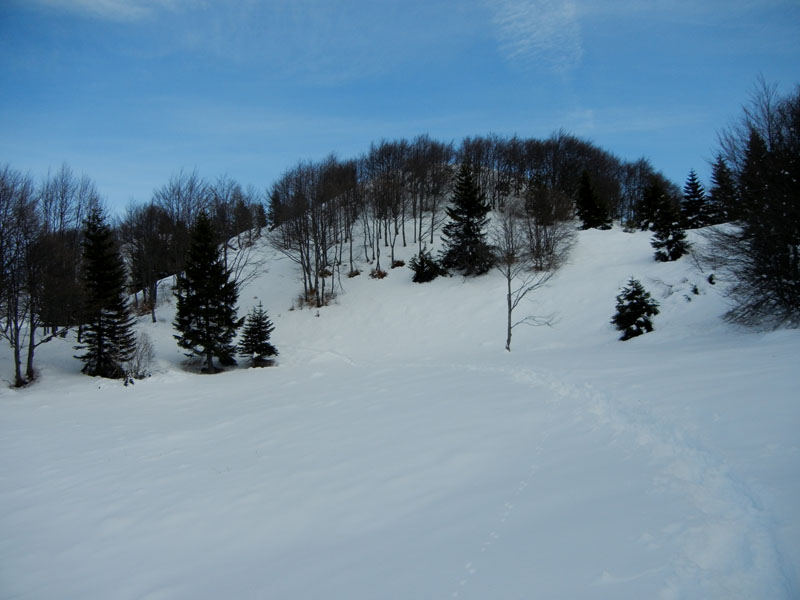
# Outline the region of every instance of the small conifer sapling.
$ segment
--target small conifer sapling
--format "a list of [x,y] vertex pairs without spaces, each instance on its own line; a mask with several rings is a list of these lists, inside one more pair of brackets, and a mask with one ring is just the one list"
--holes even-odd
[[274,330],[274,326],[260,302],[258,306],[253,308],[247,316],[238,350],[241,356],[249,358],[253,367],[262,367],[272,365],[272,357],[278,356],[278,351],[270,342],[271,335]]
[[652,317],[659,314],[658,302],[650,296],[639,281],[632,277],[616,298],[616,312],[610,321],[622,334],[619,339],[623,341],[653,331]]
[[431,253],[423,249],[409,261],[409,267],[414,273],[412,281],[416,283],[422,283],[429,282],[442,275],[446,275],[447,271],[432,257]]

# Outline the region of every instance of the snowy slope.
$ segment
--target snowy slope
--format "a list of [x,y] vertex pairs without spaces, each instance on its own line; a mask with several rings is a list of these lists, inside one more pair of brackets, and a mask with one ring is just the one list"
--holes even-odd
[[[269,252],[269,272],[242,291],[239,304],[242,315],[260,298],[277,327],[272,338],[281,353],[278,367],[202,376],[181,369],[182,355],[171,336],[172,305],[159,307],[159,324],[140,323],[158,345],[157,373],[133,386],[81,376],[68,339],[40,348],[41,381],[27,390],[0,389],[0,598],[164,599],[187,598],[790,598],[800,596],[800,458],[797,360],[800,342],[797,330],[764,334],[735,330],[721,321],[725,300],[689,260],[655,264],[646,234],[582,231],[568,265],[520,311],[558,315],[553,327],[516,328],[510,353],[505,352],[503,280],[496,273],[470,280],[451,278],[413,285],[409,269],[393,269],[386,280],[348,279],[335,304],[320,310],[289,310],[301,287],[291,263]],[[609,323],[618,289],[633,275],[662,303],[654,332],[622,344]],[[3,348],[0,363],[4,377],[11,373],[8,351]]]

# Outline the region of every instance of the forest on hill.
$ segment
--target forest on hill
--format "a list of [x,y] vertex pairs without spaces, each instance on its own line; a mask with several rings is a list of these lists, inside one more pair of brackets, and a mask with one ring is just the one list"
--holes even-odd
[[[382,140],[357,158],[297,162],[263,193],[224,176],[209,181],[196,172],[181,171],[155,192],[148,203],[131,204],[114,222],[103,210],[101,196],[89,176],[76,177],[67,164],[38,182],[6,165],[0,171],[0,298],[2,332],[15,354],[17,386],[35,379],[35,348],[71,328],[81,333],[100,309],[89,291],[106,285],[92,279],[87,257],[86,225],[94,214],[108,228],[107,251],[118,253],[124,275],[110,296],[132,295],[134,311],[155,314],[161,282],[186,271],[192,232],[201,214],[209,218],[208,243],[218,247],[221,269],[239,287],[263,267],[253,253],[254,241],[266,234],[271,244],[299,266],[305,301],[319,308],[327,303],[344,276],[358,276],[360,259],[371,264],[375,275],[396,264],[394,249],[411,245],[418,249],[417,260],[431,258],[426,251],[440,236],[467,235],[483,239],[491,256],[484,263],[496,263],[502,251],[484,229],[491,218],[523,233],[525,250],[504,255],[507,263],[526,261],[528,271],[552,271],[566,250],[575,218],[582,228],[605,228],[615,221],[628,231],[655,231],[657,260],[676,260],[689,249],[683,242],[683,230],[732,223],[733,227],[712,227],[706,260],[729,278],[734,306],[728,316],[735,322],[766,326],[797,325],[800,302],[800,221],[799,214],[800,90],[781,98],[765,84],[747,105],[740,120],[723,132],[708,191],[691,171],[682,189],[655,170],[646,159],[626,163],[590,142],[560,131],[545,139],[490,136],[465,138],[457,146],[421,135],[412,140]],[[478,213],[467,217],[453,211],[462,168],[467,167]],[[453,222],[466,218],[473,233],[453,232]],[[456,259],[443,268],[464,272]]]

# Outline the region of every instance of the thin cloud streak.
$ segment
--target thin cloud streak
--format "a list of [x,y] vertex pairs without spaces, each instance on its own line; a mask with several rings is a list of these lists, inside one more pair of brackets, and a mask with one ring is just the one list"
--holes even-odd
[[164,9],[171,10],[176,10],[183,4],[187,4],[187,0],[52,0],[31,0],[31,2],[45,9],[51,9],[99,19],[120,22],[130,22],[139,21],[151,17],[157,12]]
[[491,5],[495,8],[494,24],[497,28],[497,35],[501,50],[509,61],[530,65],[541,64],[558,72],[567,72],[578,65],[583,55],[582,42],[575,3],[568,0],[505,0]]

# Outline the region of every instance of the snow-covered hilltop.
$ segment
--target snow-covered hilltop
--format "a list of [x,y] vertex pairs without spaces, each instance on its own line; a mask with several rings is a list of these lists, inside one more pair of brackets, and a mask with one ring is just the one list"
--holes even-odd
[[[753,333],[724,324],[725,298],[688,256],[671,263],[654,262],[649,234],[615,230],[580,232],[567,264],[518,311],[556,315],[552,327],[515,328],[513,352],[505,352],[505,290],[500,273],[413,284],[409,268],[392,269],[383,281],[362,275],[348,280],[332,305],[317,310],[293,308],[301,287],[294,264],[264,245],[268,272],[246,285],[239,297],[239,316],[261,301],[276,326],[272,339],[280,351],[276,368],[235,368],[213,377],[188,372],[173,336],[174,304],[160,304],[157,323],[139,320],[157,348],[153,376],[134,385],[82,376],[69,339],[54,340],[39,349],[40,380],[26,390],[0,389],[0,598],[266,598],[791,598],[800,595],[800,456],[797,358],[800,354],[800,331]],[[616,294],[632,275],[661,303],[653,332],[623,343],[610,323]],[[0,370],[6,378],[12,369],[7,347],[0,352]],[[415,249],[397,247],[397,257],[408,261]]]

